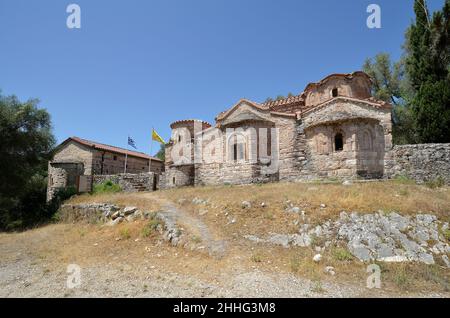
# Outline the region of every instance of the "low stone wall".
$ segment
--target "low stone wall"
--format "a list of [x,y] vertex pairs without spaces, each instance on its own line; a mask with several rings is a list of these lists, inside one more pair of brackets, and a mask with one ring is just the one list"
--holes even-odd
[[128,174],[106,175],[93,175],[93,186],[97,185],[109,180],[119,185],[124,192],[132,192],[149,191],[153,191],[153,180],[155,176],[153,172],[149,173],[135,174]]
[[393,164],[391,171],[387,171],[387,176],[391,178],[398,176],[406,176],[419,182],[432,181],[441,178],[448,184],[450,184],[450,144],[419,144],[415,145],[410,145],[394,146],[392,151],[393,157]]
[[75,205],[69,204],[65,204],[60,207],[58,213],[58,217],[61,222],[68,223],[84,222],[88,223],[93,224],[104,222],[114,213],[120,210],[120,207],[112,204],[96,203],[90,204],[79,204]]

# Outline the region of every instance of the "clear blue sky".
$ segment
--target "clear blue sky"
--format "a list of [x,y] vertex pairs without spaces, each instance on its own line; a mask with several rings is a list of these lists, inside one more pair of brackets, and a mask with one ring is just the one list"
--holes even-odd
[[[149,152],[150,134],[152,125],[167,140],[170,136],[169,124],[177,119],[196,118],[213,122],[216,114],[230,107],[241,98],[248,98],[259,102],[279,94],[300,93],[308,82],[317,81],[331,73],[360,70],[365,59],[381,51],[388,52],[396,59],[400,56],[405,30],[413,18],[413,0],[269,0],[127,0],[35,0],[0,0],[0,88],[5,95],[16,94],[22,101],[32,97],[41,99],[40,106],[48,109],[52,116],[55,134],[59,142],[73,135],[119,146],[126,146],[127,134],[134,138],[140,151]],[[82,11],[82,27],[79,31],[66,28],[66,6],[71,3],[79,4]],[[376,30],[366,28],[366,8],[373,2],[382,7],[382,29]],[[431,11],[442,8],[444,0],[428,0]],[[153,153],[160,147],[154,143]]]

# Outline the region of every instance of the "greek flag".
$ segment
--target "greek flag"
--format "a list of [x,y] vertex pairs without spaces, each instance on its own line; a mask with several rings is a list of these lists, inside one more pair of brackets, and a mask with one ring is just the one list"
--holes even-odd
[[128,145],[132,146],[133,148],[137,149],[136,144],[135,146],[135,141],[130,137],[128,137]]

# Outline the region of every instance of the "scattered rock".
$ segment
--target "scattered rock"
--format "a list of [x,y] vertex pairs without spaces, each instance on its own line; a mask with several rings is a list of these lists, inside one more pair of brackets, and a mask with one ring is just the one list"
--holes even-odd
[[346,186],[350,186],[353,185],[353,182],[349,180],[344,180],[346,181],[343,181],[342,185]]
[[126,221],[129,222],[134,222],[136,218],[132,213],[130,216],[129,214],[126,218]]
[[195,197],[192,201],[193,204],[198,205],[204,205],[208,204],[209,200],[207,200],[201,199],[196,197],[196,199]]
[[113,215],[112,213],[111,219],[113,220],[117,219],[120,215],[120,211],[115,212]]
[[124,218],[119,216],[119,217],[116,218],[107,223],[108,226],[114,226],[122,222],[123,222]]
[[322,209],[326,208],[326,205],[322,203],[321,205],[320,203],[320,208]]
[[248,201],[242,201],[241,205],[243,209],[250,209],[252,206],[250,202]]
[[126,216],[130,215],[131,214],[132,214],[137,211],[137,207],[125,207],[123,210],[123,214]]
[[290,241],[293,246],[305,247],[309,247],[311,245],[312,241],[311,237],[307,234],[305,233],[301,233],[303,234],[295,234],[291,236],[291,240]]
[[443,255],[442,258],[442,259],[447,267],[450,268],[450,263],[449,259],[447,255]]
[[[434,255],[440,255],[444,261],[448,259],[448,253],[450,253],[450,246],[443,236],[439,234],[438,229],[444,227],[434,215],[419,214],[414,217],[400,215],[394,212],[390,213],[379,212],[371,214],[348,213],[342,210],[338,219],[333,221],[329,220],[313,228],[307,223],[297,223],[299,227],[299,234],[276,234],[272,233],[266,238],[248,238],[258,243],[267,243],[286,247],[293,246],[307,247],[311,245],[313,236],[325,242],[324,245],[314,247],[317,252],[321,252],[332,244],[346,244],[349,252],[360,261],[366,262],[370,261],[399,262],[413,261],[428,264],[435,264]],[[430,241],[434,242],[431,246]]]
[[262,202],[261,205],[262,208],[266,207],[266,203],[264,202]]
[[313,261],[317,263],[318,263],[322,260],[322,256],[321,254],[317,254],[313,257]]
[[332,276],[334,276],[336,274],[335,271],[334,267],[330,266],[326,266],[325,269],[325,273],[330,274]]
[[293,207],[291,210],[292,213],[300,213],[300,208],[298,207]]
[[272,244],[276,245],[280,245],[286,248],[290,247],[289,246],[289,236],[280,234],[271,234],[270,238],[267,241]]
[[135,215],[136,219],[141,218],[143,219],[144,217],[143,212],[139,210],[137,210],[134,214],[134,217]]

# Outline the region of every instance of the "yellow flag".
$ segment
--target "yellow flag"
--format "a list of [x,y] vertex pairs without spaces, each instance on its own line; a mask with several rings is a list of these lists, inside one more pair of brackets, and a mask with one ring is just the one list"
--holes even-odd
[[162,144],[166,144],[165,143],[161,136],[153,129],[152,132],[152,138],[153,140],[158,142]]

